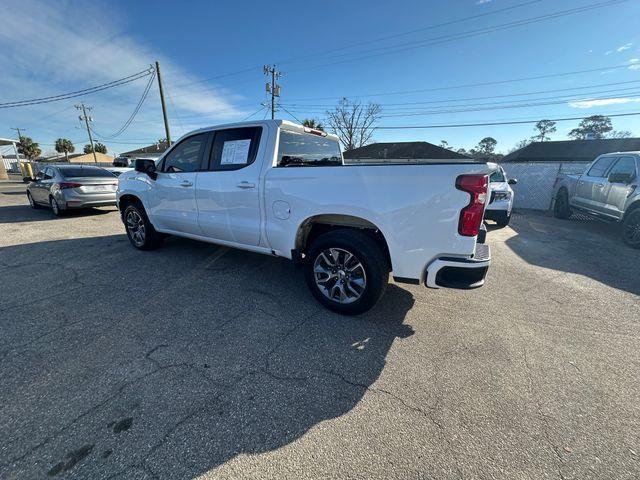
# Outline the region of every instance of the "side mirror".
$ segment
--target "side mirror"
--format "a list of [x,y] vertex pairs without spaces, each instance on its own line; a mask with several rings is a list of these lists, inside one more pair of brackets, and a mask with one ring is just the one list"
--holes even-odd
[[517,179],[513,178],[509,179],[508,180],[508,184],[511,185],[516,185],[518,183]]
[[633,175],[629,173],[621,172],[613,172],[608,176],[608,181],[611,183],[621,183],[626,184],[630,183],[633,177]]
[[157,171],[155,162],[153,160],[145,159],[136,159],[135,164],[135,171],[147,174],[152,180],[156,180],[157,176]]
[[38,180],[42,180],[44,176],[43,172],[41,171],[40,171],[32,178],[37,181]]

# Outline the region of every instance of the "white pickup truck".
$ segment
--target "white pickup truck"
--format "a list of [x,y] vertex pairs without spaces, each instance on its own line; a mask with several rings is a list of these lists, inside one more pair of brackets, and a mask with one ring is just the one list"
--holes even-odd
[[396,281],[438,287],[471,288],[482,285],[490,262],[489,248],[484,243],[483,216],[487,194],[489,167],[484,163],[440,161],[418,165],[344,165],[338,137],[282,120],[269,120],[224,125],[197,130],[182,137],[156,161],[138,160],[134,171],[123,173],[119,178],[117,201],[129,240],[134,247],[145,251],[158,247],[166,233],[265,254],[289,258],[302,264],[307,284],[317,300],[328,308],[343,314],[358,314],[372,308],[384,293],[391,271]]

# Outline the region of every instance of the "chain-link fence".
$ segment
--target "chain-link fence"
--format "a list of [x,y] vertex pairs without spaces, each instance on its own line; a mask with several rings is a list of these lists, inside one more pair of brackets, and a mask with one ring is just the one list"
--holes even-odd
[[568,163],[548,162],[515,163],[507,162],[502,165],[508,177],[517,179],[518,183],[512,187],[514,191],[514,208],[518,208],[542,210],[548,210],[551,206],[554,185],[558,174],[578,174],[583,172],[588,162],[574,162]]

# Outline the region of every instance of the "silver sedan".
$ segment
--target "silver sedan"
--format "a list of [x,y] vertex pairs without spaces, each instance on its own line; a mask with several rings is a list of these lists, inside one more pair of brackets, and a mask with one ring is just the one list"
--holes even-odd
[[27,186],[27,195],[29,202],[34,209],[45,205],[50,207],[56,216],[61,216],[66,210],[102,206],[115,206],[116,202],[117,176],[102,168],[94,166],[72,165],[52,165],[44,168],[38,173],[33,181]]

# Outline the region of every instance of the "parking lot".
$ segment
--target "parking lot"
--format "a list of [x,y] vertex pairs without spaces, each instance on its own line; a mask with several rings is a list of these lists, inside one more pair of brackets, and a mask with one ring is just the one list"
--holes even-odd
[[489,231],[493,260],[486,286],[472,291],[429,290],[421,286],[391,284],[377,308],[359,317],[341,317],[322,308],[308,292],[299,269],[287,261],[171,237],[157,252],[139,252],[130,246],[114,208],[76,213],[57,220],[48,210],[30,210],[21,183],[4,182],[0,184],[0,478],[131,478],[380,478],[631,479],[640,477],[640,253],[625,246],[613,226],[585,219],[561,221],[536,212],[516,213],[509,228]]

